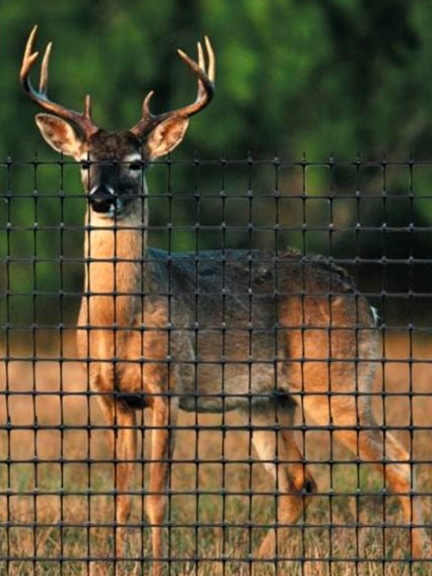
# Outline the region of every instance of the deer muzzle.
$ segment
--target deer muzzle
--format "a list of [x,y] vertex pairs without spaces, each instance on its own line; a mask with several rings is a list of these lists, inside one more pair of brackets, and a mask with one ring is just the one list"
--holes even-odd
[[92,209],[96,212],[101,213],[114,213],[116,209],[117,205],[117,198],[113,190],[109,187],[105,185],[99,185],[91,190],[89,197],[89,201]]

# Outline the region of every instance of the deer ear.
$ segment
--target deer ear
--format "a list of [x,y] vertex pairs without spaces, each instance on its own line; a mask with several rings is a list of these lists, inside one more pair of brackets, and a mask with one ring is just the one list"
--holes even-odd
[[156,126],[147,138],[146,147],[148,154],[151,159],[155,159],[159,157],[167,154],[180,144],[184,136],[189,124],[189,119],[181,116],[171,116],[166,119]]
[[46,141],[53,149],[66,155],[74,157],[78,161],[85,152],[85,138],[70,124],[64,120],[49,114],[38,114],[35,118],[36,123],[43,137]]

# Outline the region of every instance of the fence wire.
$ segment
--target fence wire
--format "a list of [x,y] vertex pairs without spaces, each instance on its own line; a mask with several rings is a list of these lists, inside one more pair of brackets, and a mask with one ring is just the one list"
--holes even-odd
[[243,160],[158,161],[148,173],[149,189],[134,199],[136,212],[121,218],[96,215],[80,187],[75,166],[63,160],[56,162],[7,160],[0,164],[0,288],[1,292],[0,439],[0,575],[190,574],[389,575],[427,574],[430,570],[431,503],[432,323],[432,161],[362,161],[288,162],[278,158],[260,162],[251,156]]

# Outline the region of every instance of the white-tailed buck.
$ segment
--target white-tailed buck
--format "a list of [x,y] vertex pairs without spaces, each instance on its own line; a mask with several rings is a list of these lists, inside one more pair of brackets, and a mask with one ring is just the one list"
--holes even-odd
[[116,458],[116,519],[117,523],[116,558],[121,559],[129,514],[136,456],[135,412],[148,407],[152,412],[152,442],[146,512],[152,528],[153,575],[160,574],[168,465],[174,445],[174,433],[178,409],[213,413],[238,409],[253,426],[253,445],[278,485],[278,529],[269,531],[257,553],[262,558],[271,558],[289,536],[288,527],[299,519],[316,485],[305,467],[292,428],[294,410],[298,406],[320,426],[332,428],[333,434],[362,461],[373,463],[385,478],[385,485],[399,496],[406,523],[411,526],[412,556],[421,557],[425,540],[421,510],[412,494],[415,487],[408,453],[388,431],[383,432],[372,417],[370,393],[381,351],[371,309],[343,270],[318,257],[302,258],[294,249],[273,255],[266,252],[234,250],[204,252],[171,254],[148,247],[146,234],[148,220],[147,193],[144,174],[147,164],[171,151],[183,140],[191,116],[205,108],[213,98],[215,61],[210,43],[206,37],[207,67],[202,44],[198,44],[198,63],[179,50],[178,54],[198,78],[197,100],[183,108],[156,115],[150,112],[151,91],[144,100],[141,119],[131,129],[113,133],[99,128],[92,122],[89,96],[82,115],[47,99],[49,44],[43,58],[39,91],[32,86],[28,75],[39,53],[32,53],[36,27],[27,41],[20,77],[24,90],[46,113],[36,115],[36,123],[46,141],[56,150],[81,162],[82,181],[88,198],[85,239],[86,279],[78,326],[79,355],[88,365],[92,390],[96,392],[108,424]]

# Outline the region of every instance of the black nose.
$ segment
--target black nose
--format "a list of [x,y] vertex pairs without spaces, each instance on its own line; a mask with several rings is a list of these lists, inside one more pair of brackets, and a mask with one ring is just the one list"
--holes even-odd
[[100,185],[91,193],[89,198],[90,204],[93,210],[100,213],[105,213],[109,212],[111,208],[115,203],[116,199],[114,195],[106,185]]

